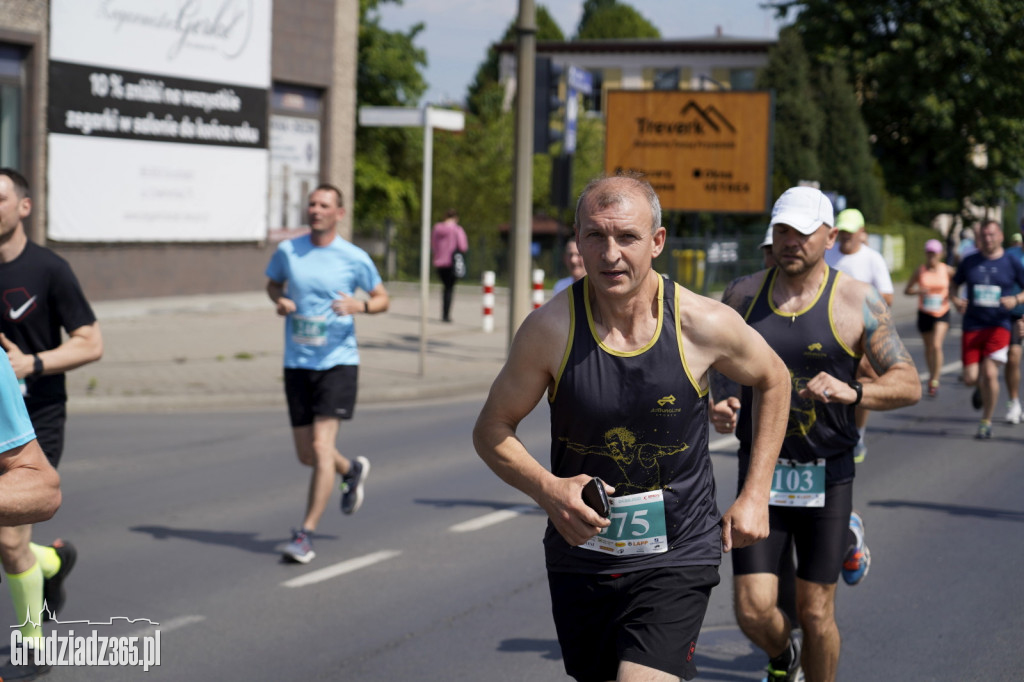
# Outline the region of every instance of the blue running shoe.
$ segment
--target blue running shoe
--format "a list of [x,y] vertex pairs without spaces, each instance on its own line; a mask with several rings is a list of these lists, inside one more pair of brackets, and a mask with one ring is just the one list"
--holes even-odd
[[975,439],[983,440],[992,439],[992,432],[991,423],[981,422],[979,425],[978,430],[975,436]]
[[842,574],[844,581],[850,585],[855,585],[862,581],[869,571],[871,559],[869,550],[865,543],[865,527],[862,519],[857,512],[853,511],[850,517],[849,527],[856,537],[856,543],[848,549],[843,563]]
[[295,562],[305,564],[312,560],[315,556],[309,534],[304,530],[293,530],[292,540],[281,550],[282,554],[285,558]]

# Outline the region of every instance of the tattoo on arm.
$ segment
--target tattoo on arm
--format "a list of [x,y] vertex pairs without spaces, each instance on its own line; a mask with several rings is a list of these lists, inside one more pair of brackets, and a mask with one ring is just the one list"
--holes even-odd
[[865,353],[874,370],[880,375],[896,364],[903,363],[913,365],[913,361],[899,336],[893,323],[891,310],[880,297],[876,290],[872,289],[865,299],[863,310],[865,329]]
[[742,315],[745,315],[753,299],[753,295],[740,291],[745,287],[739,286],[751,277],[749,275],[732,281],[724,292],[722,298],[722,302],[737,311]]

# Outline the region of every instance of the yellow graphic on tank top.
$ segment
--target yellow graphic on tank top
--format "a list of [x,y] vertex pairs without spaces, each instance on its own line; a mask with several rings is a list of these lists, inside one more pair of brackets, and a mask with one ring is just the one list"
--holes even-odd
[[611,458],[619,468],[622,476],[621,481],[607,481],[617,488],[616,495],[623,493],[623,488],[631,488],[640,491],[653,491],[662,487],[659,459],[681,453],[689,448],[689,444],[663,445],[651,443],[638,443],[635,434],[625,427],[617,427],[604,432],[604,446],[590,446],[580,443],[574,443],[565,438],[559,439],[566,444],[567,449],[582,456],[597,456]]
[[812,398],[802,398],[797,394],[805,388],[811,377],[796,377],[791,369],[790,374],[793,389],[791,399],[790,413],[786,436],[798,436],[805,439],[814,426],[817,418],[816,409],[816,401]]

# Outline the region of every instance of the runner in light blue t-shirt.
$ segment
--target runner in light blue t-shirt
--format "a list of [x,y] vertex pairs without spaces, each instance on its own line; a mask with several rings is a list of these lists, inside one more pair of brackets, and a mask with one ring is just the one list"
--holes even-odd
[[51,518],[60,506],[61,499],[58,474],[46,458],[36,439],[35,432],[24,402],[20,385],[6,356],[0,352],[0,470],[3,474],[0,478],[0,525],[11,526],[41,522]]
[[[330,185],[321,185],[310,194],[307,212],[310,234],[280,244],[267,266],[267,292],[279,315],[285,317],[284,385],[297,455],[303,465],[314,467],[302,525],[292,531],[292,540],[280,550],[286,559],[306,564],[315,556],[310,539],[329,501],[336,477],[341,474],[341,511],[352,515],[362,505],[364,485],[371,467],[367,457],[345,458],[337,449],[336,440],[341,420],[353,417],[358,385],[359,357],[355,333],[355,316],[383,312],[389,308],[389,296],[369,254],[338,236],[337,227],[345,213],[340,190]],[[358,289],[367,294],[369,298],[357,297]]]
[[0,411],[0,452],[5,452],[23,445],[35,439],[35,432],[23,400],[19,383],[9,363],[5,360],[0,363],[0,403],[3,407]]
[[339,315],[332,310],[332,304],[340,299],[352,297],[358,289],[369,292],[383,283],[374,264],[365,251],[337,236],[325,246],[314,246],[311,234],[281,243],[267,267],[266,274],[270,280],[287,283],[288,298],[295,302],[296,310],[288,315],[285,327],[285,345],[284,366],[289,368],[323,370],[339,365],[359,365],[359,359],[355,331],[354,315],[349,314]]

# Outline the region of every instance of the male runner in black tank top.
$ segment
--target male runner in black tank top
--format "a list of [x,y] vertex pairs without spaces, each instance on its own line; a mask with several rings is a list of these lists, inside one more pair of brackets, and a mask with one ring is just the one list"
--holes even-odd
[[[733,554],[736,617],[743,632],[771,657],[767,680],[795,680],[802,662],[806,682],[834,681],[841,642],[834,616],[836,585],[848,546],[854,472],[853,449],[857,439],[853,408],[858,403],[871,410],[886,410],[914,404],[922,391],[914,364],[898,335],[888,307],[873,287],[828,268],[822,255],[836,238],[831,202],[817,189],[801,187],[787,190],[772,209],[773,256],[778,266],[734,281],[726,290],[722,301],[740,312],[781,356],[792,374],[792,398],[786,436],[779,459],[781,482],[795,471],[793,490],[773,489],[770,536],[766,541]],[[713,377],[714,405],[711,422],[721,434],[738,429],[741,479],[747,469],[750,432],[744,413],[751,408],[750,395],[718,377]],[[793,625],[777,606],[779,559],[792,537],[798,554],[797,585],[798,615],[804,636],[802,656],[790,636]],[[860,386],[856,381],[856,366],[864,354],[879,377]],[[856,539],[857,550],[863,546],[863,535]]]
[[[577,203],[576,238],[588,275],[529,315],[514,338],[507,363],[494,383],[473,433],[478,454],[502,479],[532,497],[549,516],[545,548],[554,619],[567,673],[580,681],[691,679],[697,672],[692,658],[712,587],[717,584],[720,553],[758,541],[768,534],[768,491],[789,405],[788,371],[766,343],[730,308],[664,280],[651,267],[666,242],[658,198],[649,183],[634,177],[612,177],[589,183]],[[751,410],[755,424],[747,482],[729,510],[719,516],[707,446],[708,372],[711,367],[752,388],[758,400]],[[551,407],[552,431],[551,470],[546,469],[516,436],[516,428],[546,393]],[[580,494],[593,475],[605,479],[613,503],[610,521],[585,505]]]

